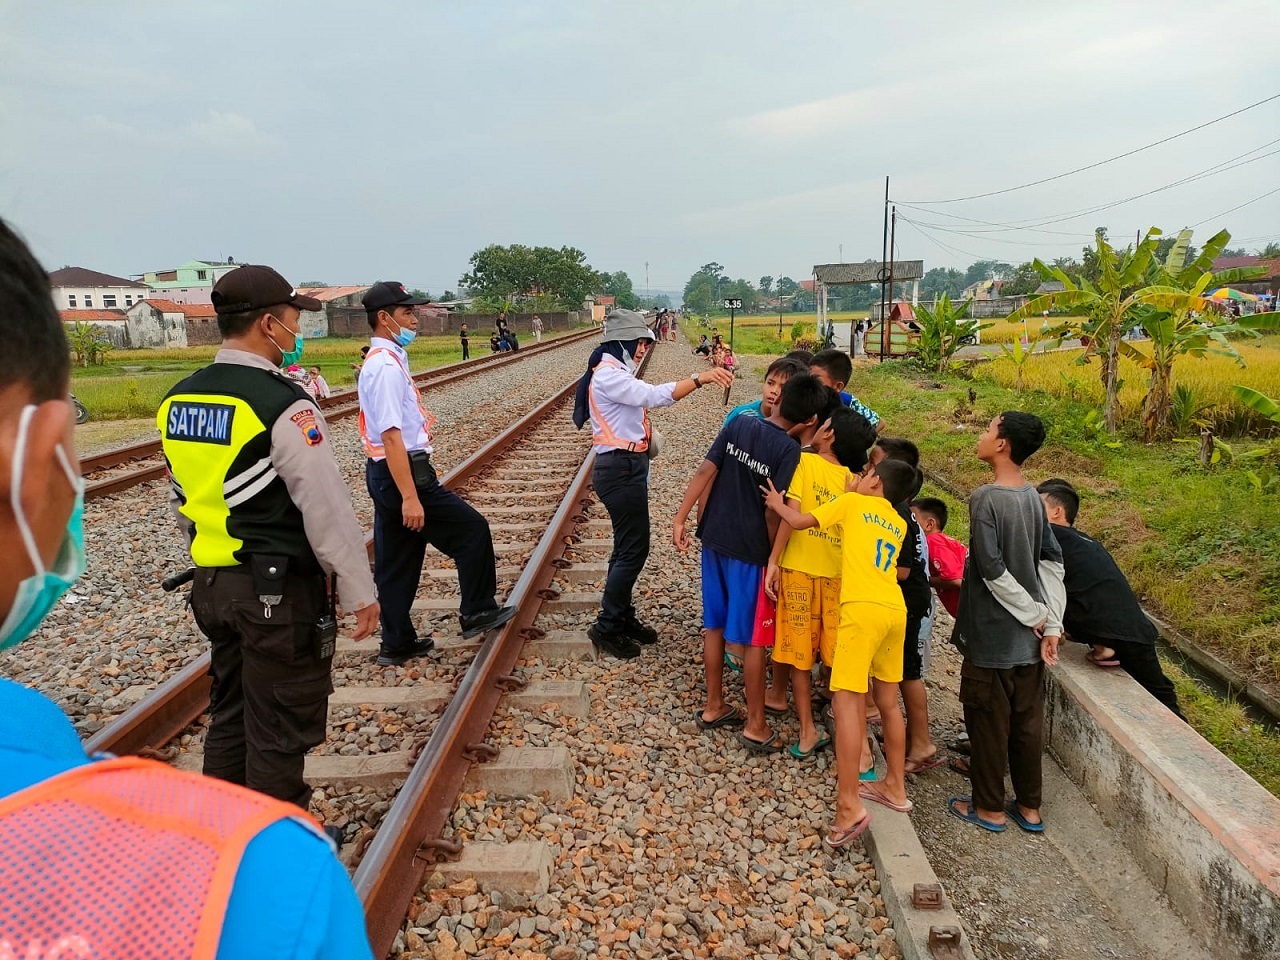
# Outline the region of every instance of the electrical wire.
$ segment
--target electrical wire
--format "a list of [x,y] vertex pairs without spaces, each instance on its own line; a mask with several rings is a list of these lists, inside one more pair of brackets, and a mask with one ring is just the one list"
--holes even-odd
[[1280,92],[1261,100],[1168,137],[1105,159],[1055,175],[1004,189],[961,197],[938,200],[919,200],[910,202],[921,204],[938,204],[960,202],[1001,195],[1054,181],[1099,167],[1173,141],[1251,110],[1280,98]]
[[1026,231],[1058,234],[1077,237],[1081,235],[1057,231],[1042,230],[1042,227],[1091,215],[1158,193],[1226,172],[1280,154],[1280,149],[1248,159],[1243,159],[1258,151],[1280,143],[1280,137],[1234,157],[1222,161],[1193,174],[1141,193],[1076,211],[1044,218],[1031,218],[1003,223],[979,220],[934,210],[926,210],[914,204],[898,202],[903,206],[932,214],[975,223],[996,228],[991,230],[949,228],[939,224],[928,224],[939,229],[949,229],[968,236],[978,236],[997,232]]
[[1204,219],[1195,224],[1191,225],[1192,228],[1200,226],[1207,222],[1218,219],[1266,198],[1280,191],[1280,186],[1227,210]]

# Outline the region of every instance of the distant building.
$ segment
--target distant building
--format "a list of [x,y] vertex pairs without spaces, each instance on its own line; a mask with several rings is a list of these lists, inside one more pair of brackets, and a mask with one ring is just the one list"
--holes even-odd
[[118,277],[81,267],[64,267],[49,274],[55,304],[59,310],[124,310],[149,294],[149,287],[135,280]]
[[148,272],[140,275],[142,281],[166,299],[179,304],[210,304],[212,288],[218,279],[238,266],[234,261],[220,262],[192,260],[171,269]]
[[964,289],[961,295],[961,300],[970,299],[977,301],[993,300],[1000,296],[1000,290],[1005,281],[997,279],[988,279],[975,282]]
[[99,335],[107,339],[115,348],[124,348],[128,347],[127,319],[124,311],[107,309],[68,309],[60,311],[60,318],[69,327],[79,323],[87,324],[95,327]]
[[299,293],[321,301],[322,309],[318,311],[303,311],[300,316],[301,328],[305,338],[332,336],[367,336],[369,332],[366,320],[362,326],[358,323],[353,323],[350,318],[350,308],[358,308],[363,311],[361,300],[370,285],[350,285],[346,286],[308,287],[297,288]]

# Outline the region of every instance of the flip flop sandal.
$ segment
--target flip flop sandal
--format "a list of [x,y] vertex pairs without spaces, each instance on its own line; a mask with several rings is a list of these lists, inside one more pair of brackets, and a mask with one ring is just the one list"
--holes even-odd
[[726,652],[724,655],[724,667],[737,674],[742,674],[744,669],[743,659],[739,657],[730,654]]
[[740,732],[737,736],[738,741],[749,751],[757,754],[772,755],[782,752],[783,748],[779,741],[779,734],[775,730],[766,741],[757,741]]
[[1095,666],[1102,668],[1113,668],[1121,665],[1119,660],[1114,658],[1104,659],[1097,658],[1091,653],[1086,655],[1086,659]]
[[876,782],[878,778],[875,766],[859,772],[859,782]]
[[1005,804],[1005,812],[1021,829],[1027,832],[1035,834],[1043,833],[1045,829],[1043,821],[1034,823],[1027,820],[1021,813],[1015,801]]
[[971,744],[968,737],[960,737],[947,741],[946,747],[954,752],[967,755],[971,752]]
[[905,774],[920,774],[936,768],[944,763],[944,759],[936,753],[925,760],[918,760],[908,757],[905,762]]
[[849,828],[840,828],[833,825],[828,831],[824,839],[824,844],[831,849],[841,849],[849,844],[864,832],[870,822],[871,817],[869,813],[860,821]]
[[805,760],[812,758],[820,751],[830,746],[832,742],[830,737],[823,735],[815,742],[814,746],[807,751],[801,750],[799,742],[792,744],[789,751],[792,756],[798,759]]
[[745,721],[745,715],[737,707],[730,707],[722,714],[713,720],[707,721],[700,712],[695,719],[700,730],[709,730],[717,728],[739,726]]
[[912,801],[908,799],[904,804],[898,804],[880,792],[877,788],[870,786],[864,786],[859,789],[859,794],[862,799],[880,804],[899,813],[908,813],[915,808]]
[[[947,803],[947,808],[950,814],[965,822],[991,832],[998,833],[1005,831],[1007,825],[986,820],[977,815],[976,810],[973,806],[971,797],[965,796],[951,796]],[[955,807],[958,802],[970,803],[969,813],[962,813]]]
[[953,757],[948,762],[948,767],[953,771],[963,776],[970,777],[970,769],[968,757]]
[[778,708],[765,704],[764,708],[766,713],[773,716],[785,716],[789,711],[789,707]]

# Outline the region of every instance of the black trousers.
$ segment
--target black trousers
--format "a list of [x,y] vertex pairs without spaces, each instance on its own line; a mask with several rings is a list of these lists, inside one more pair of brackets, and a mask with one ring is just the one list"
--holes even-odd
[[1101,639],[1071,635],[1073,640],[1091,645],[1101,645],[1113,649],[1122,668],[1140,685],[1181,719],[1185,719],[1180,710],[1174,686],[1164,673],[1158,658],[1154,644],[1131,640]]
[[632,602],[633,588],[645,564],[650,548],[650,523],[648,497],[648,477],[649,461],[646,454],[618,450],[597,455],[593,464],[592,479],[594,490],[609,514],[613,530],[613,549],[609,559],[608,572],[597,623],[606,632],[617,632],[636,611]]
[[469,341],[465,339],[461,341],[462,351],[462,360],[469,360]]
[[961,670],[960,698],[971,746],[970,769],[973,803],[979,808],[989,811],[1002,811],[1005,802],[1004,775],[1008,768],[1017,802],[1028,809],[1040,809],[1042,798],[1042,774],[1041,763],[1044,709],[1043,662],[1005,669],[979,668],[965,661]]
[[325,585],[321,576],[287,577],[282,601],[272,607],[268,618],[247,572],[218,568],[200,568],[192,584],[191,605],[197,624],[211,643],[211,720],[205,743],[203,773],[308,808],[312,791],[303,779],[305,752],[324,741],[332,657],[319,657],[315,623],[325,608]]
[[402,525],[402,497],[385,462],[368,460],[366,467],[366,483],[375,508],[374,535],[374,577],[381,607],[381,649],[387,653],[405,652],[414,645],[416,634],[411,617],[412,604],[418,590],[427,543],[435,547],[455,561],[460,587],[460,615],[463,620],[496,608],[496,561],[488,522],[477,510],[436,481],[416,487],[425,515],[423,530],[415,532]]

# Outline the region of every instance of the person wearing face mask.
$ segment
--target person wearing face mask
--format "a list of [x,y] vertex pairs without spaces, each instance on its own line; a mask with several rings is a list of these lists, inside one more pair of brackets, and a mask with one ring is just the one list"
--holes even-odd
[[653,386],[634,376],[639,363],[656,338],[641,314],[620,308],[605,316],[602,344],[594,349],[577,388],[573,421],[580,430],[590,419],[593,431],[593,487],[609,514],[613,530],[613,546],[600,611],[588,634],[594,646],[622,660],[639,656],[641,644],[657,643],[657,630],[639,621],[632,600],[633,588],[645,564],[650,548],[650,524],[648,498],[649,457],[657,455],[657,439],[652,433],[647,410],[671,405],[707,383],[730,387],[734,376],[721,368],[700,372],[684,380]]
[[[146,955],[244,960],[371,958],[361,908],[345,870],[318,826],[297,807],[235,785],[137,758],[87,757],[71,723],[54,703],[32,689],[0,677],[0,908],[0,957],[117,957]],[[13,348],[0,356],[0,543],[0,648],[10,648],[30,635],[85,569],[86,561],[82,525],[83,485],[73,447],[74,413],[68,398],[69,351],[45,272],[11,229],[0,220],[0,337]]]
[[418,320],[413,308],[430,301],[411,296],[399,282],[385,281],[374,284],[362,298],[371,330],[371,348],[358,380],[359,430],[366,455],[366,484],[374,506],[374,575],[382,604],[379,666],[399,666],[434,649],[431,637],[418,638],[410,614],[418,587],[427,543],[456,561],[460,591],[460,619],[463,637],[475,637],[508,621],[516,610],[496,603],[496,560],[488,523],[478,511],[439,483],[431,458],[430,417],[410,371],[406,349],[416,337]]
[[326,582],[334,575],[342,607],[357,617],[356,639],[372,633],[379,610],[361,530],[326,436],[328,427],[306,388],[281,373],[281,367],[296,364],[304,350],[299,311],[319,309],[319,302],[298,294],[283,276],[268,266],[243,265],[220,278],[211,294],[224,342],[213,363],[177,384],[162,401],[156,417],[171,482],[171,503],[196,569],[191,595],[191,610],[211,649],[211,721],[204,748],[203,772],[307,809],[312,791],[302,778],[305,752],[323,741],[336,629]]

